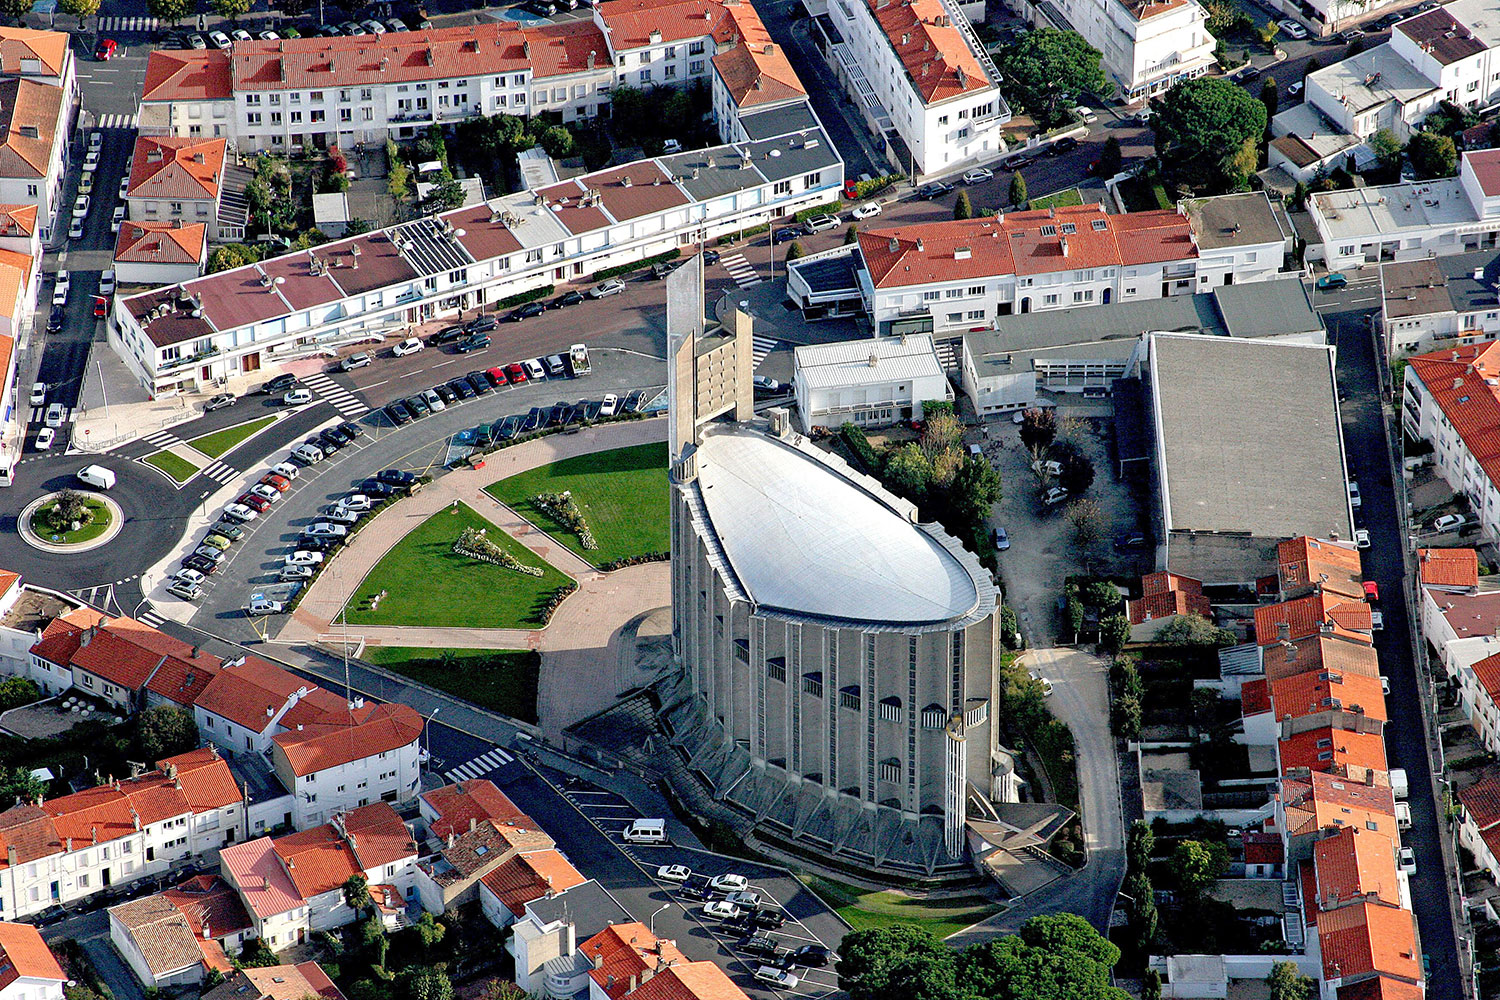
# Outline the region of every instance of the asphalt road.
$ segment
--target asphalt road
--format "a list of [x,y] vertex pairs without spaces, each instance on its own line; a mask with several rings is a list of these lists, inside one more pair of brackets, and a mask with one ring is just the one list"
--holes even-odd
[[[1404,768],[1408,774],[1412,827],[1402,838],[1416,852],[1417,872],[1410,878],[1412,902],[1419,929],[1421,950],[1430,961],[1429,997],[1455,999],[1461,996],[1454,922],[1440,841],[1448,833],[1439,821],[1423,721],[1427,707],[1412,655],[1413,609],[1407,604],[1405,548],[1384,432],[1377,365],[1381,365],[1370,334],[1367,309],[1324,313],[1338,348],[1338,381],[1346,397],[1342,411],[1350,475],[1358,479],[1363,499],[1357,522],[1371,532],[1372,546],[1363,552],[1365,576],[1380,584],[1385,628],[1375,634],[1375,644],[1392,690],[1386,704],[1390,718],[1385,730],[1390,766]],[[1371,289],[1353,285],[1338,296],[1321,297],[1318,304],[1326,309],[1365,298]]]

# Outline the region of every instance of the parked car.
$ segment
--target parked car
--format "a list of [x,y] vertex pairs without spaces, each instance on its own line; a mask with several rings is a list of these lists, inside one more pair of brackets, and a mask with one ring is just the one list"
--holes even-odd
[[483,395],[493,391],[493,388],[482,372],[469,372],[465,377],[473,392],[477,395]]
[[457,344],[456,348],[459,353],[465,353],[489,347],[492,343],[489,334],[477,333],[466,337]]
[[347,536],[347,530],[346,526],[327,521],[319,521],[304,527],[302,534],[308,537],[318,537],[341,538]]
[[793,225],[775,230],[773,241],[776,244],[787,243],[809,234],[807,229],[800,225]]
[[420,396],[432,412],[439,412],[446,409],[446,404],[433,389],[428,389]]
[[228,550],[231,546],[229,540],[220,535],[210,532],[205,537],[202,544],[218,550],[222,552]]
[[836,215],[828,214],[821,214],[806,220],[805,224],[809,230],[815,233],[837,228],[840,224],[840,220]]
[[410,414],[399,399],[386,405],[383,409],[386,414],[396,426],[400,426],[410,422],[412,418]]
[[553,299],[548,302],[548,308],[556,308],[569,306],[580,303],[584,300],[584,295],[576,290],[571,290]]
[[1332,272],[1318,278],[1316,282],[1317,289],[1325,291],[1329,291],[1343,288],[1347,286],[1348,280],[1346,276],[1339,272]]
[[597,299],[621,293],[625,290],[624,282],[618,279],[610,279],[588,290],[588,297]]
[[283,396],[282,401],[283,405],[291,406],[304,405],[312,402],[314,397],[310,389],[299,387],[288,392]]
[[295,463],[288,461],[273,465],[271,469],[271,473],[293,481],[299,477],[300,473],[300,467]]
[[205,404],[204,409],[205,412],[212,412],[220,409],[234,406],[237,402],[237,397],[231,393],[223,393],[212,396]]
[[1043,498],[1044,503],[1048,506],[1054,506],[1066,500],[1068,496],[1068,491],[1060,487],[1053,487],[1047,491]]
[[268,473],[261,478],[259,485],[269,486],[283,493],[288,491],[292,485],[289,479],[277,473]]
[[419,395],[413,395],[407,397],[402,401],[406,408],[415,418],[420,419],[426,417],[431,412],[424,399]]
[[451,405],[458,403],[458,398],[455,392],[444,382],[434,386],[431,391],[437,394],[445,405]]
[[533,380],[543,380],[547,377],[547,373],[542,366],[538,359],[528,359],[522,363],[527,377]]
[[[278,572],[278,581],[283,582],[293,582],[310,580],[314,573],[313,567],[308,565],[283,565]],[[307,553],[320,555],[320,553]]]
[[962,179],[965,185],[970,185],[978,184],[993,178],[993,171],[988,168],[981,167],[969,170],[963,174]]
[[291,454],[293,458],[305,465],[315,464],[325,459],[325,453],[318,446],[307,443],[303,443],[292,449]]
[[57,429],[61,427],[65,417],[66,409],[61,403],[55,402],[49,405],[45,413],[44,421],[46,426],[53,429]]
[[471,320],[465,325],[465,329],[471,334],[489,332],[497,329],[499,320],[493,315],[482,315]]
[[373,501],[368,495],[361,493],[351,493],[338,500],[337,505],[346,509],[354,511],[369,511],[373,506]]
[[1298,40],[1305,39],[1308,34],[1307,30],[1299,23],[1290,19],[1283,19],[1276,22],[1285,33],[1292,38]]
[[527,374],[525,366],[519,362],[514,362],[505,367],[505,373],[510,382],[517,384],[527,382]]
[[616,415],[619,409],[619,397],[613,393],[607,393],[601,402],[600,409],[600,417],[610,417]]
[[546,370],[548,377],[555,379],[567,377],[568,372],[561,355],[554,354],[540,359]]
[[1414,852],[1411,847],[1403,845],[1399,850],[1400,870],[1409,876],[1415,876],[1417,869]]
[[366,352],[359,352],[344,358],[340,361],[338,366],[340,371],[347,372],[370,365],[372,361],[371,356]]
[[218,563],[213,560],[195,554],[191,554],[182,560],[181,565],[184,569],[190,569],[204,575],[210,575],[218,570]]
[[431,345],[438,346],[463,340],[469,333],[463,325],[451,325],[440,330],[429,338]]
[[862,220],[874,217],[880,215],[882,211],[881,207],[877,202],[869,201],[854,209],[851,214],[854,219]]
[[1376,604],[1380,603],[1380,597],[1379,586],[1376,581],[1368,580],[1363,582],[1362,586],[1364,597],[1366,602],[1372,604]]
[[1354,536],[1357,548],[1363,550],[1371,547],[1371,539],[1369,531],[1363,528],[1355,529]]
[[796,989],[800,981],[799,977],[788,970],[771,965],[761,965],[755,971],[754,978],[760,981],[765,982],[776,988],[788,990]]
[[1443,532],[1456,530],[1464,525],[1467,519],[1464,515],[1455,513],[1441,516],[1434,520],[1432,527],[1434,531]]
[[258,516],[258,512],[242,503],[233,502],[223,507],[223,514],[235,521],[242,522],[254,521]]
[[688,866],[677,864],[679,865],[664,865],[657,868],[656,876],[659,880],[677,883],[682,883],[692,876],[692,870]]
[[545,311],[545,305],[540,302],[529,302],[512,311],[506,318],[509,322],[519,322],[525,319],[542,315]]
[[1289,97],[1296,97],[1300,95],[1304,88],[1304,82],[1299,80],[1291,83],[1286,90]]
[[737,906],[721,900],[715,900],[705,903],[702,912],[709,917],[722,920],[729,920],[739,917],[744,912]]
[[790,954],[790,963],[794,965],[822,967],[827,966],[832,958],[832,953],[826,946],[819,944],[809,944],[799,947]]
[[49,450],[54,442],[56,432],[53,428],[47,427],[43,427],[38,432],[35,439],[35,449],[39,451],[44,451]]
[[1359,486],[1358,481],[1351,480],[1347,482],[1347,489],[1350,505],[1357,510],[1362,504],[1362,498]]
[[70,276],[68,271],[61,270],[56,273],[52,302],[54,306],[62,306],[66,304],[70,285]]
[[467,400],[475,397],[475,391],[465,378],[457,378],[447,383],[449,387],[456,395],[461,400]]
[[729,902],[747,909],[757,907],[761,901],[760,893],[751,889],[745,889],[729,893],[725,898],[725,902]]
[[263,499],[269,504],[273,504],[282,498],[282,491],[271,485],[259,483],[250,487],[248,492]]
[[182,581],[175,581],[168,585],[166,589],[168,593],[185,600],[192,601],[198,600],[202,595],[202,590],[199,585]]
[[395,487],[408,489],[417,484],[419,478],[413,473],[397,469],[386,469],[377,474],[375,478],[378,482],[385,483]]
[[1378,631],[1383,630],[1383,612],[1371,610],[1371,615],[1372,631]]
[[505,371],[497,366],[484,371],[483,375],[493,387],[498,388],[505,386],[509,380]]
[[297,377],[289,373],[284,373],[276,376],[261,385],[257,391],[258,394],[273,394],[286,391],[299,384]]
[[403,357],[421,351],[425,346],[419,338],[413,337],[404,340],[393,347],[393,355],[397,357]]
[[994,530],[994,540],[996,551],[1005,551],[1009,549],[1011,545],[1006,528],[997,526]]
[[272,503],[264,498],[255,494],[247,492],[237,498],[236,502],[252,509],[260,513],[264,513],[270,509]]

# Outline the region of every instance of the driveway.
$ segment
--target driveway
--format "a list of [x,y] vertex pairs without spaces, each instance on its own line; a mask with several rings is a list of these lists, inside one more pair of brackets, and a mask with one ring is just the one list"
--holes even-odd
[[76,941],[92,961],[97,971],[117,1000],[144,1000],[144,991],[140,982],[114,949],[109,936],[109,922],[106,909],[101,907],[87,913],[63,921],[43,930],[43,938],[51,945],[70,939]]

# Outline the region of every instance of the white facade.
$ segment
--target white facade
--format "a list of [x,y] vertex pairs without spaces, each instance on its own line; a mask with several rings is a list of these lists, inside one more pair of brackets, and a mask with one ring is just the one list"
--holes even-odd
[[278,776],[291,794],[294,827],[300,830],[323,822],[334,815],[382,800],[398,807],[410,803],[419,792],[420,734],[411,743],[333,767],[301,775],[294,774],[279,746],[272,750],[272,763]]
[[1215,39],[1207,30],[1207,15],[1196,0],[1171,0],[1159,3],[1128,5],[1120,0],[1058,0],[1058,7],[1067,19],[1067,24],[1102,54],[1101,66],[1130,102],[1158,94],[1180,81],[1200,76],[1214,66]]
[[797,347],[794,353],[794,385],[798,410],[804,429],[810,433],[814,427],[837,428],[846,422],[874,427],[923,418],[923,402],[952,400],[953,393],[935,353],[930,335],[920,335]]
[[1407,434],[1415,440],[1427,440],[1433,443],[1432,459],[1435,469],[1455,491],[1467,497],[1484,536],[1492,540],[1500,537],[1500,490],[1465,443],[1458,430],[1445,415],[1428,388],[1409,366],[1404,380],[1402,422]]

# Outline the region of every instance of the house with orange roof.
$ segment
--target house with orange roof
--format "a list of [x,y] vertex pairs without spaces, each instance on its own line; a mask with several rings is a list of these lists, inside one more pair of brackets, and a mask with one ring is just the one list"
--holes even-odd
[[208,228],[204,223],[176,221],[123,221],[117,236],[114,253],[114,267],[119,285],[159,285],[185,281],[198,277],[206,266],[208,250]]
[[1280,543],[1277,547],[1277,572],[1279,599],[1283,601],[1315,593],[1326,593],[1358,601],[1364,600],[1363,583],[1364,579],[1359,552],[1353,543],[1300,536]]
[[229,955],[237,955],[251,935],[252,925],[236,891],[216,875],[203,875],[161,892],[108,908],[111,943],[145,987],[163,988],[200,983],[210,970],[227,975],[234,967]]
[[784,50],[772,40],[753,4],[745,1],[725,5],[723,9],[733,25],[733,34],[711,59],[711,99],[720,137],[725,142],[748,141],[752,133],[741,123],[741,116],[796,107],[801,114],[813,115],[806,91]]
[[[1500,747],[1500,650],[1491,652],[1500,642],[1492,636],[1479,639],[1463,640],[1451,643],[1448,650],[1448,663],[1457,682],[1459,706],[1482,743],[1493,753]],[[1487,653],[1471,662],[1469,657]]]
[[1212,605],[1203,592],[1202,583],[1198,580],[1164,571],[1148,574],[1141,579],[1142,597],[1127,601],[1127,614],[1131,623],[1131,642],[1149,642],[1163,626],[1186,614],[1212,619]]
[[112,886],[162,874],[191,856],[230,844],[244,836],[244,804],[226,762],[210,750],[197,750],[158,762],[156,769],[130,778],[108,777],[104,784],[64,796],[14,806],[0,815],[0,844],[7,854],[0,869],[0,918],[11,919],[33,915],[51,906],[71,904]]
[[416,710],[404,704],[368,704],[358,697],[353,704],[342,705],[342,711],[324,712],[311,721],[299,722],[274,737],[268,749],[273,770],[293,798],[293,825],[299,829],[322,821],[336,813],[381,800],[403,806],[414,801],[419,790],[419,767],[423,754],[419,743],[425,722]]
[[1455,491],[1470,498],[1481,533],[1492,542],[1500,537],[1500,408],[1500,348],[1493,340],[1429,353],[1410,358],[1403,386],[1402,423],[1409,438],[1431,442],[1434,467]]
[[452,834],[467,832],[483,821],[502,822],[523,817],[524,813],[488,779],[470,779],[459,781],[422,793],[419,799],[420,816],[431,838],[441,844]]
[[[194,701],[193,714],[203,739],[231,752],[267,753],[276,735],[295,728],[297,722],[311,722],[325,714],[316,695],[328,695],[326,691],[258,657],[245,656],[225,663]],[[282,724],[297,705],[316,706],[310,717],[297,712],[296,722]],[[333,697],[329,710],[348,711],[342,698]]]
[[32,656],[30,651],[40,634],[51,628],[56,620],[68,615],[81,614],[97,616],[98,612],[86,611],[84,604],[70,595],[32,584],[23,580],[20,574],[0,569],[0,674],[27,677],[34,681],[44,695],[59,693],[72,685],[71,670],[54,666]]
[[69,94],[63,87],[34,78],[0,75],[0,204],[36,206],[38,217],[38,234],[43,243],[52,241],[58,224],[66,225],[66,217],[59,217],[63,204],[67,151],[73,107]]
[[1277,744],[1279,768],[1284,775],[1321,771],[1352,782],[1372,785],[1389,785],[1388,766],[1383,737],[1379,731],[1369,732],[1323,726],[1284,736]]
[[1478,590],[1480,579],[1477,550],[1469,548],[1418,549],[1417,557],[1419,573],[1418,578],[1420,586],[1446,593],[1472,593]]
[[31,654],[55,672],[69,671],[74,685],[126,712],[162,704],[189,707],[219,668],[220,659],[131,618],[81,614],[64,616],[55,620],[31,648]]
[[372,888],[389,885],[396,897],[414,897],[413,878],[418,849],[403,821],[387,803],[379,802],[337,815],[328,823],[279,838],[262,837],[228,847],[220,852],[221,875],[237,891],[258,936],[275,952],[305,941],[309,934],[350,923],[359,916],[344,900],[343,885],[351,877],[361,874]]
[[1400,838],[1395,819],[1395,799],[1389,785],[1381,783],[1368,785],[1323,771],[1306,771],[1296,774],[1283,776],[1273,802],[1273,824],[1285,842],[1287,864],[1310,859],[1314,844],[1329,832],[1347,826],[1360,826],[1381,834],[1394,842]]
[[479,883],[483,877],[513,857],[556,848],[553,839],[528,816],[521,815],[515,818],[498,821],[477,821],[467,830],[449,832],[437,854],[424,859],[417,865],[417,892],[425,908],[435,913],[477,899]]
[[226,234],[219,229],[219,205],[226,163],[227,140],[223,138],[182,138],[170,136],[139,135],[135,142],[126,197],[129,219],[140,222],[170,222],[201,224],[217,239],[230,239],[243,234],[238,231]]
[[584,941],[578,951],[589,963],[589,1000],[743,1000],[745,995],[714,961],[691,961],[678,948],[675,941],[658,939],[644,923],[631,922],[609,927]]
[[218,985],[202,994],[202,1000],[345,1000],[344,995],[332,981],[319,963],[314,960],[297,963],[236,970]]
[[67,32],[37,29],[7,25],[0,27],[0,76],[26,78],[61,88],[71,99],[77,96],[74,58],[70,44],[70,36]]
[[552,848],[515,855],[481,877],[478,893],[482,911],[492,924],[503,929],[525,915],[527,904],[537,899],[563,892],[586,881],[564,855]]
[[1287,641],[1295,642],[1319,636],[1326,636],[1359,642],[1373,643],[1370,606],[1362,600],[1325,593],[1315,593],[1294,599],[1257,607],[1254,614],[1256,642],[1263,647]]
[[[0,922],[0,1000],[62,1000],[68,980],[57,960],[35,927],[28,924]],[[0,46],[0,57],[4,47]]]

